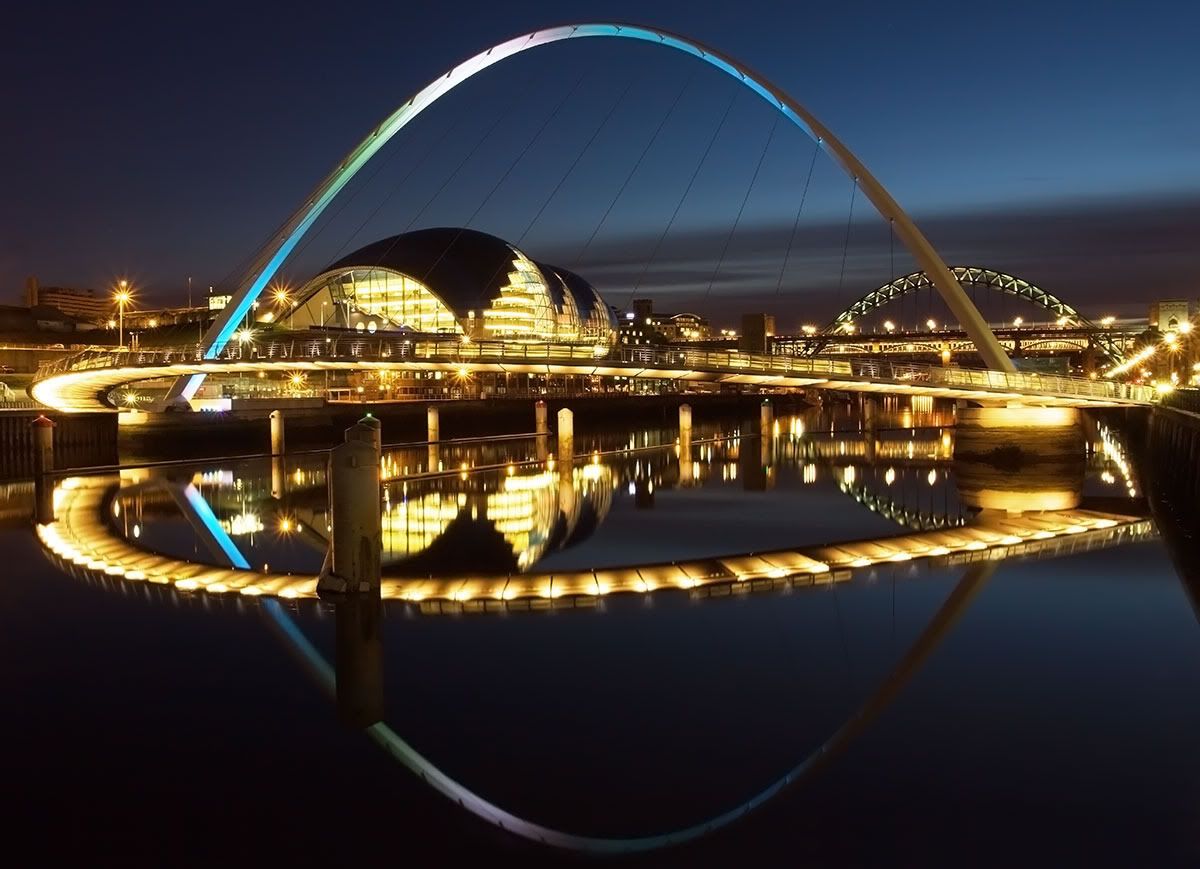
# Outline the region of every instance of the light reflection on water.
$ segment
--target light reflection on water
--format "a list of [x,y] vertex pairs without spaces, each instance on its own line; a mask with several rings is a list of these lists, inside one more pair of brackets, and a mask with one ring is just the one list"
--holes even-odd
[[[861,708],[912,648],[963,579],[961,568],[883,565],[851,584],[699,605],[681,592],[643,603],[613,599],[601,612],[463,619],[388,619],[379,649],[387,720],[403,738],[464,782],[505,807],[549,824],[590,833],[655,831],[696,820],[755,792],[811,751]],[[388,457],[410,475],[387,483],[387,571],[565,569],[901,533],[905,528],[952,527],[975,516],[949,428],[912,426],[892,431],[878,421],[871,436],[845,414],[834,428],[817,415],[779,421],[779,434],[765,439],[738,425],[696,430],[690,457],[677,456],[670,430],[588,442],[600,455],[564,473],[538,460],[535,442],[497,442],[482,450],[407,450]],[[794,830],[816,842],[823,826],[874,810],[892,833],[936,835],[917,809],[946,813],[950,794],[982,807],[953,769],[962,763],[1029,798],[1040,783],[1016,772],[1031,767],[1066,776],[1133,738],[1148,746],[1142,765],[1168,794],[1177,794],[1165,760],[1187,744],[1109,709],[1113,691],[1182,722],[1200,723],[1195,703],[1178,692],[1196,679],[1194,623],[1177,619],[1178,595],[1157,543],[1024,564],[1005,563],[970,602],[884,716],[820,778],[787,796],[788,811],[714,843],[717,854],[767,854],[796,845]],[[323,467],[319,460],[296,459],[277,472],[268,461],[126,473],[112,526],[141,547],[212,560],[179,515],[170,487],[193,485],[252,562],[316,570],[328,521]],[[257,619],[255,602],[183,595],[143,583],[122,601],[147,600],[124,628],[138,635],[155,623],[188,624],[187,642],[221,644],[233,612]],[[1118,432],[1095,430],[1077,468],[1078,495],[1139,509],[1141,482]],[[275,746],[255,745],[256,753],[339,746],[318,712],[274,724],[270,705],[247,694],[230,713],[275,734]],[[154,655],[121,662],[130,685],[176,697],[176,703],[230,703],[212,688],[189,687],[187,663],[155,664],[173,642],[160,636]],[[328,607],[308,601],[289,605],[289,614],[331,661],[337,644]],[[261,655],[243,664],[248,682],[295,677]],[[911,810],[873,796],[881,771],[914,804]],[[319,789],[331,774],[319,761],[289,775]],[[1154,628],[1137,632],[1121,616],[1134,600]],[[204,780],[185,755],[160,747],[169,765]],[[465,847],[508,848],[469,827]],[[1088,745],[1069,742],[1072,722],[1093,727]],[[405,791],[407,810],[433,799],[415,784]],[[277,806],[293,805],[280,782],[263,796]],[[1096,666],[1112,674],[1101,689],[1083,687]],[[395,819],[396,803],[378,809],[409,835],[423,829]],[[88,594],[92,586],[58,583],[63,599]],[[1058,635],[1027,632],[1053,612]],[[1025,737],[1020,728],[1033,716],[1042,724],[1038,741]],[[439,830],[460,822],[429,807]],[[1137,675],[1154,665],[1159,679],[1149,685]],[[1121,793],[1105,792],[1111,805],[1128,807]],[[389,764],[381,753],[352,763]],[[1008,725],[1005,739],[978,745]],[[991,698],[977,710],[964,697]],[[113,610],[90,595],[89,609]],[[824,854],[846,857],[828,840]],[[123,713],[138,722],[137,703]],[[1036,491],[1037,473],[1022,483]]]

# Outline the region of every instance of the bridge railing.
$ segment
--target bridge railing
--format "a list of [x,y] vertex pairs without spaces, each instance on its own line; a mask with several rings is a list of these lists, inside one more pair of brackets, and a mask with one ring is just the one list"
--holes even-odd
[[[1026,395],[1040,394],[1149,403],[1157,398],[1152,388],[1112,381],[1022,372],[1011,373],[868,358],[782,356],[725,350],[575,343],[521,343],[497,341],[466,341],[459,337],[334,336],[318,333],[303,333],[228,344],[213,361],[251,364],[266,361],[303,365],[351,360],[374,361],[415,361],[508,364],[550,363],[603,367],[606,363],[662,370],[665,378],[692,371],[745,375],[813,376],[818,379],[883,381],[898,384],[981,390]],[[113,368],[191,365],[204,360],[204,348],[198,344],[136,350],[93,347],[40,366],[36,380],[58,373]]]

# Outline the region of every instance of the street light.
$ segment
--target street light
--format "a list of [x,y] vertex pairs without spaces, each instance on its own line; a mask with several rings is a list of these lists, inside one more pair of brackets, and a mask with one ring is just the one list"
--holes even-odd
[[118,284],[118,288],[114,294],[114,299],[118,306],[118,310],[119,314],[118,318],[119,338],[118,346],[123,346],[123,320],[125,307],[131,300],[131,294],[127,280],[121,279]]
[[1115,317],[1110,315],[1102,318],[1101,323],[1105,328],[1109,328],[1113,325],[1115,321]]
[[889,333],[893,332],[895,328],[895,325],[892,321],[888,320],[883,323],[884,330]]
[[1024,322],[1022,317],[1018,316],[1013,319],[1012,324],[1014,328],[1020,328]]
[[936,330],[937,324],[935,320],[931,318],[927,320],[925,324],[930,331]]

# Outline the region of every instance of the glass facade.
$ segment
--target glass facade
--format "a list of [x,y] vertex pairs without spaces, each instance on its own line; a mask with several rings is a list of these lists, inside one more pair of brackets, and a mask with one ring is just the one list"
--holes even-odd
[[[449,287],[440,295],[437,288],[398,270],[381,265],[345,268],[320,274],[297,293],[295,307],[287,312],[272,312],[277,322],[288,322],[291,328],[332,327],[371,333],[400,330],[428,334],[455,334],[469,339],[535,343],[546,342],[608,344],[615,342],[615,324],[605,303],[587,283],[570,275],[572,285],[552,268],[539,265],[509,245],[504,246],[512,258],[504,275],[477,290],[473,285]],[[471,298],[478,298],[477,309],[463,309]]]

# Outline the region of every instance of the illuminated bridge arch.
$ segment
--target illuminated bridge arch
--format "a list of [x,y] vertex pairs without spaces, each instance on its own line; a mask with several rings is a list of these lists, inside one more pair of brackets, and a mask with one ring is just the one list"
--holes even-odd
[[[959,285],[979,287],[1026,300],[1051,312],[1057,317],[1065,317],[1084,327],[1094,327],[1093,323],[1064,301],[1023,279],[986,268],[970,266],[957,266],[949,269]],[[933,283],[923,270],[901,277],[870,292],[837,316],[823,331],[827,334],[832,334],[867,314],[904,297],[932,287]]]
[[[217,358],[287,257],[338,193],[386,143],[423,111],[467,79],[505,59],[535,47],[578,38],[597,37],[626,38],[662,45],[697,57],[744,84],[827,150],[834,161],[850,176],[892,228],[975,343],[987,368],[1011,373],[1016,370],[982,316],[934,248],[900,206],[851,151],[810,112],[781,89],[732,58],[705,45],[659,29],[615,23],[588,23],[549,28],[518,36],[475,55],[431,82],[372,130],[311,193],[280,229],[260,250],[236,293],[204,337],[206,359]],[[204,375],[180,379],[168,400],[192,396]]]

